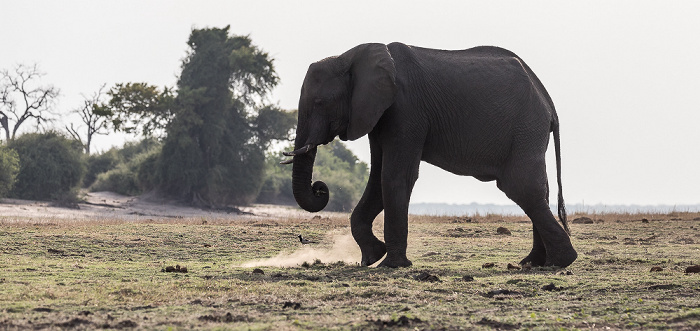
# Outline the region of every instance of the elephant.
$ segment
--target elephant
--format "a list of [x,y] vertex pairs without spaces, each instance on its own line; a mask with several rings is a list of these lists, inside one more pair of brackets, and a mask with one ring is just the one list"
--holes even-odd
[[[311,182],[317,147],[338,138],[353,141],[368,134],[371,157],[370,175],[364,193],[350,216],[351,232],[361,251],[361,266],[370,266],[386,256],[379,266],[404,267],[413,265],[406,255],[408,232],[408,205],[422,160],[457,175],[471,176],[481,181],[496,181],[497,187],[521,208],[533,223],[533,243],[531,251],[520,263],[541,266],[568,267],[578,256],[570,240],[562,191],[559,122],[552,100],[540,81],[520,57],[505,49],[492,46],[481,46],[463,50],[441,50],[417,47],[395,42],[390,44],[370,43],[357,46],[340,55],[310,64],[301,89],[294,150],[283,154],[292,158],[281,163],[292,164],[293,194],[299,206],[310,212],[318,212],[326,206],[330,193],[327,185],[321,181]],[[551,131],[553,135],[556,157],[559,225],[549,207],[549,185],[544,161]],[[384,210],[384,243],[371,231],[374,219]]]

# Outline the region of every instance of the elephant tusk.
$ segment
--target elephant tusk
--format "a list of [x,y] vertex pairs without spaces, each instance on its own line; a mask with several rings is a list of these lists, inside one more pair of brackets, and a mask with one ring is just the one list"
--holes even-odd
[[280,162],[280,164],[289,164],[293,163],[293,157],[292,159],[288,159]]
[[288,156],[294,156],[308,153],[313,147],[311,144],[308,144],[303,147],[298,149],[291,152],[283,152],[283,155]]

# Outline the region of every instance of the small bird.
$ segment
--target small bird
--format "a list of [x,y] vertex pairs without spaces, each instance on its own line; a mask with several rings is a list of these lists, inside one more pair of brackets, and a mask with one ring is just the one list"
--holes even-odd
[[298,235],[298,237],[299,239],[302,244],[306,244],[315,243],[314,241],[311,241],[303,238],[302,235]]

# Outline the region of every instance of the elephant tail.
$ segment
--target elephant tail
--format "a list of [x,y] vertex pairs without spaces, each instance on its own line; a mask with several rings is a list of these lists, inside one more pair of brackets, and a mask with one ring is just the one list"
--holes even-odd
[[568,226],[566,211],[563,196],[562,190],[561,169],[561,162],[559,122],[558,117],[554,111],[554,116],[552,124],[552,130],[554,139],[554,143],[556,160],[557,180],[558,188],[558,215],[563,227],[568,234],[571,234]]

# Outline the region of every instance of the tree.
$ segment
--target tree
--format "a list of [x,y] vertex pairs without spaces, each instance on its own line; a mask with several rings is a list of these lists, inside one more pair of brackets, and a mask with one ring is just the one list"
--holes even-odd
[[8,144],[9,147],[16,151],[19,157],[19,171],[17,175],[15,185],[11,193],[12,196],[23,199],[42,200],[56,200],[64,203],[71,204],[76,202],[78,189],[86,170],[86,163],[80,143],[72,139],[65,137],[61,132],[49,131],[45,133],[33,133],[23,134]]
[[175,97],[171,89],[166,87],[161,90],[157,87],[146,83],[128,83],[124,84],[120,83],[111,88],[107,93],[111,98],[108,105],[108,109],[112,115],[112,124],[115,130],[128,133],[141,134],[147,137],[163,137],[167,126],[173,118],[173,110]]
[[14,186],[19,169],[19,157],[17,152],[5,146],[0,145],[0,198],[5,198]]
[[264,150],[272,139],[282,137],[276,132],[288,132],[294,121],[289,119],[290,115],[274,107],[265,106],[266,96],[278,82],[273,63],[268,54],[257,48],[247,36],[229,36],[229,26],[222,29],[214,28],[193,30],[188,41],[190,48],[188,56],[183,60],[182,71],[177,84],[178,94],[174,101],[175,112],[172,120],[167,126],[167,132],[158,165],[160,186],[162,190],[194,203],[212,207],[250,203],[257,195],[262,183],[264,168]]
[[59,94],[59,90],[51,85],[38,86],[37,81],[46,74],[39,71],[37,64],[32,66],[18,65],[12,73],[7,69],[0,71],[0,124],[5,131],[5,137],[6,141],[13,141],[19,128],[29,119],[36,119],[37,126],[41,127],[44,123],[52,121],[53,114],[51,108]]
[[108,129],[111,120],[112,112],[101,99],[103,98],[105,85],[102,85],[99,90],[89,97],[84,97],[83,105],[72,112],[77,113],[81,118],[82,122],[86,125],[86,131],[85,140],[83,140],[81,135],[72,123],[66,127],[69,134],[76,140],[83,144],[86,154],[90,155],[92,139],[94,135],[105,135],[109,133]]

